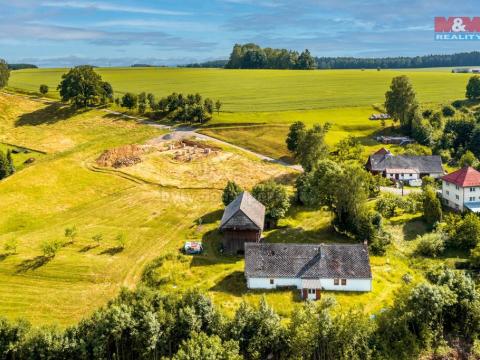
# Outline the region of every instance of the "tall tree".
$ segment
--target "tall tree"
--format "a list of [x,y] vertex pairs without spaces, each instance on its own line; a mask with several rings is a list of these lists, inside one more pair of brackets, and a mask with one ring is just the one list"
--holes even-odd
[[330,124],[327,123],[323,125],[317,124],[312,128],[306,131],[304,136],[301,137],[301,140],[298,144],[295,156],[298,161],[306,172],[311,171],[315,169],[319,161],[325,159],[328,155],[328,147],[325,141],[325,136],[330,128]]
[[412,85],[408,77],[403,75],[393,78],[390,88],[385,95],[385,108],[395,121],[399,121],[403,129],[404,129],[409,135],[412,129],[412,124],[413,116],[417,107],[416,95]]
[[298,58],[297,65],[298,69],[308,70],[312,70],[316,68],[316,62],[314,58],[311,55],[308,49],[306,49],[306,50],[302,52]]
[[439,200],[433,187],[427,185],[423,190],[423,202],[424,220],[429,227],[432,228],[436,225],[435,224],[441,221],[443,216],[442,211],[440,200]]
[[81,106],[86,107],[90,105],[97,105],[108,95],[106,92],[106,83],[103,82],[101,76],[95,72],[92,66],[85,65],[81,66],[78,66],[72,69],[67,73],[62,76],[62,80],[58,86],[62,100],[63,101],[68,101],[77,106]]
[[480,76],[477,75],[470,78],[466,89],[466,97],[471,100],[477,99],[480,98]]
[[10,70],[5,60],[1,59],[0,60],[0,89],[8,85],[8,81],[10,76]]
[[285,217],[290,205],[289,197],[284,186],[274,183],[276,182],[271,181],[268,182],[259,184],[255,186],[252,190],[252,195],[260,202],[265,206],[266,210],[266,216],[272,220],[275,224],[281,218]]
[[292,124],[289,129],[289,132],[287,136],[286,142],[288,150],[294,154],[296,153],[299,144],[305,134],[306,127],[304,123],[300,121],[297,121]]
[[239,194],[243,191],[241,187],[233,181],[229,181],[224,189],[222,197],[222,201],[225,206],[229,205]]

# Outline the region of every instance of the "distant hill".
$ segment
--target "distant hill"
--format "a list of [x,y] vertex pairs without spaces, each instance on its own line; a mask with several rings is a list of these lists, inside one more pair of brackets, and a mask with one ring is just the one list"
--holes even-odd
[[178,67],[195,68],[224,68],[225,66],[228,62],[228,60],[215,60],[211,61],[207,61],[202,63],[195,63],[183,65],[179,65]]
[[11,70],[29,69],[34,69],[38,68],[38,66],[31,64],[8,64],[8,68]]

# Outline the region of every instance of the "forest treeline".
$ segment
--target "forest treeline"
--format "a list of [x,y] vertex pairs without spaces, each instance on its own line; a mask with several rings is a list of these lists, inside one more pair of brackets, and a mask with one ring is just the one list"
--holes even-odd
[[428,271],[425,283],[411,285],[409,276],[404,277],[405,284],[390,307],[384,309],[375,316],[369,316],[360,309],[339,311],[333,299],[327,296],[320,301],[296,306],[290,316],[290,321],[286,322],[263,299],[257,307],[242,302],[232,317],[223,316],[206,295],[193,290],[183,294],[165,294],[144,285],[135,291],[123,290],[117,298],[85,320],[64,330],[50,327],[34,328],[24,321],[10,322],[0,319],[0,359],[182,359],[227,359],[231,360],[250,359],[309,359],[313,360],[414,359],[421,355],[448,354],[447,358],[479,358],[478,336],[480,329],[480,299],[473,280],[462,272],[442,268]]
[[184,65],[181,67],[202,68],[251,68],[274,69],[311,69],[315,68],[322,69],[377,69],[416,68],[470,66],[480,66],[480,52],[478,51],[459,53],[447,55],[429,55],[410,57],[359,58],[351,57],[314,57],[308,52],[299,53],[295,51],[284,49],[262,48],[255,44],[248,44],[242,45],[236,44],[233,48],[232,52],[228,60],[217,60]]

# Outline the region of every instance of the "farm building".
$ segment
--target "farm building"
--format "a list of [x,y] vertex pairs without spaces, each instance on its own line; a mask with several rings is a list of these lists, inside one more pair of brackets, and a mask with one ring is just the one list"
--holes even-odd
[[372,276],[367,245],[363,244],[294,244],[246,243],[245,248],[245,275],[248,289],[272,289],[286,287],[292,287],[300,290],[303,299],[315,300],[320,298],[322,290],[337,291],[350,291],[367,292],[372,290]]
[[248,192],[242,192],[237,198],[226,207],[221,220],[220,230],[223,234],[223,248],[226,253],[235,254],[244,254],[244,244],[248,242],[259,242],[264,228],[265,214],[265,207]]
[[465,167],[442,177],[442,198],[445,205],[460,211],[471,211],[476,213],[480,213],[480,172],[471,167]]
[[367,170],[374,174],[380,174],[385,177],[395,181],[402,180],[415,180],[420,179],[426,176],[430,176],[434,178],[438,178],[444,175],[444,170],[442,164],[441,156],[395,156],[389,151],[383,148],[369,156],[366,166]]

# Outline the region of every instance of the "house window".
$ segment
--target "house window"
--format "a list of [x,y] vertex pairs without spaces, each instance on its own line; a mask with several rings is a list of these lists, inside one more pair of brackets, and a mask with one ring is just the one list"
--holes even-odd
[[476,188],[472,187],[470,188],[470,192],[475,192],[476,190]]
[[459,200],[459,195],[456,195],[456,199]]
[[308,294],[316,294],[316,290],[314,289],[308,289]]
[[334,285],[339,285],[339,279],[334,279]]
[[450,194],[448,190],[446,191],[446,195],[449,195]]
[[457,186],[455,186],[456,190],[459,190],[459,186],[455,185]]
[[469,200],[470,202],[474,202],[475,201],[475,197],[470,197]]
[[274,279],[270,279],[270,284],[273,285],[274,283]]
[[341,284],[342,286],[346,286],[347,283],[347,279],[341,279]]

